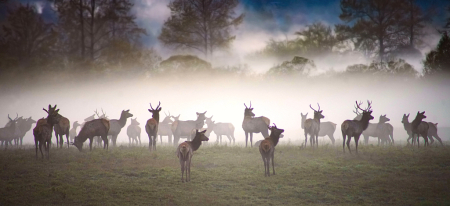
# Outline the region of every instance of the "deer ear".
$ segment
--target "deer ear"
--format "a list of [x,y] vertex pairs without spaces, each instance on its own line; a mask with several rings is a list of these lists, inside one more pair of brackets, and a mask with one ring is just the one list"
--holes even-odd
[[148,109],[149,112],[151,112],[151,109]]
[[206,133],[206,130],[203,131],[199,133],[204,133],[202,134]]
[[162,110],[162,107],[161,107],[157,110],[160,111]]
[[198,114],[200,113],[196,112],[197,115],[200,115]]

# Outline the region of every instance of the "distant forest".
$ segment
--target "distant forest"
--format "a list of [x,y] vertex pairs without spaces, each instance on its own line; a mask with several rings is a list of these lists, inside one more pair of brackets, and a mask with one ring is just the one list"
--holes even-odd
[[[161,76],[178,76],[204,74],[215,76],[248,76],[266,79],[279,77],[288,78],[300,78],[335,77],[351,75],[385,77],[397,76],[406,79],[417,79],[447,76],[450,71],[450,40],[447,32],[450,28],[450,18],[440,17],[447,23],[436,29],[440,32],[441,38],[437,46],[427,54],[422,54],[423,40],[427,35],[427,28],[435,14],[435,8],[424,9],[414,0],[340,0],[341,11],[339,18],[342,23],[331,26],[318,22],[306,25],[304,29],[295,33],[296,38],[283,40],[269,40],[265,48],[245,56],[250,59],[257,59],[271,57],[279,58],[280,61],[263,74],[255,73],[249,65],[245,64],[221,66],[213,66],[214,52],[227,50],[236,38],[235,30],[239,28],[245,18],[245,13],[237,14],[238,0],[173,0],[167,5],[172,14],[163,24],[158,39],[164,46],[172,50],[174,54],[166,59],[162,58],[158,51],[144,46],[141,38],[148,33],[145,29],[139,27],[131,11],[134,6],[131,0],[50,0],[57,15],[57,21],[47,23],[32,4],[14,3],[2,0],[0,6],[7,9],[6,16],[1,20],[0,39],[0,79],[3,84],[14,82],[19,79],[26,80],[64,80],[90,77],[97,78],[106,76],[136,78],[149,78]],[[342,72],[329,71],[316,75],[312,75],[318,69],[311,57],[323,55],[351,55],[358,52],[373,62],[369,64],[351,64]],[[415,68],[408,62],[408,58],[422,59],[422,68]],[[450,14],[450,5],[446,5],[446,11]]]

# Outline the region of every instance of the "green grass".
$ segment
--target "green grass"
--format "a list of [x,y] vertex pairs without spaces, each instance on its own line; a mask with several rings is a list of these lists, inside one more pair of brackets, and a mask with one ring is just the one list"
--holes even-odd
[[322,146],[314,150],[310,148],[302,149],[298,146],[288,145],[276,146],[275,162],[276,176],[264,177],[263,163],[257,148],[245,148],[238,146],[203,146],[194,153],[191,169],[192,175],[190,183],[180,183],[181,174],[179,162],[175,154],[175,147],[159,146],[156,152],[149,152],[147,147],[134,147],[120,146],[107,151],[97,148],[92,151],[79,152],[74,148],[57,149],[53,147],[50,152],[50,160],[36,160],[34,148],[0,150],[0,205],[261,205],[429,205],[449,205],[450,154],[450,147],[415,148],[399,146],[391,147],[361,146],[359,155],[342,154],[342,147]]

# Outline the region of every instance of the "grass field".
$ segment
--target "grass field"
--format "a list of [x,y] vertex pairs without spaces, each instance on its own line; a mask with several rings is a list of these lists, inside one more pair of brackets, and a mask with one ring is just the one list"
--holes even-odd
[[80,152],[74,148],[57,149],[52,147],[50,153],[50,160],[35,160],[35,149],[31,145],[21,149],[0,150],[0,205],[283,205],[450,205],[450,147],[415,148],[403,146],[380,147],[376,146],[360,146],[358,155],[343,154],[341,146],[324,145],[314,150],[310,148],[303,149],[296,145],[284,144],[276,147],[275,160],[276,176],[264,177],[263,163],[257,148],[245,148],[241,146],[223,146],[213,145],[203,146],[194,153],[191,169],[192,174],[191,182],[181,183],[179,162],[175,154],[175,147],[158,145],[157,152],[149,152],[148,147],[136,147],[120,146],[107,151],[97,148],[92,151]]

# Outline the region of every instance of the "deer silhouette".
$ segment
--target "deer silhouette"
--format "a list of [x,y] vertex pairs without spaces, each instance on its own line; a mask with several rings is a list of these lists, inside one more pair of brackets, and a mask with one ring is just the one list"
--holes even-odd
[[310,136],[310,142],[311,146],[315,146],[318,147],[318,137],[320,129],[320,119],[323,119],[324,117],[322,114],[323,110],[320,110],[320,106],[318,103],[318,110],[313,109],[311,105],[310,104],[310,108],[314,111],[314,119],[309,119],[305,120],[304,126],[305,144],[305,148],[307,144],[307,134],[311,135]]
[[104,149],[108,149],[109,145],[109,142],[107,138],[108,132],[110,128],[110,121],[102,118],[103,119],[96,119],[86,122],[78,134],[74,139],[73,145],[77,147],[77,148],[81,153],[83,144],[88,138],[90,140],[89,144],[90,148],[90,151],[92,151],[92,146],[93,140],[95,136],[100,136],[102,139],[104,143]]
[[358,110],[359,109],[363,111],[361,120],[346,120],[341,124],[341,128],[343,139],[343,151],[345,154],[345,144],[346,138],[348,135],[347,146],[349,151],[351,154],[350,144],[351,138],[354,137],[354,139],[356,147],[356,153],[358,153],[358,144],[360,136],[365,129],[367,129],[370,120],[374,119],[374,117],[370,114],[372,113],[371,108],[371,102],[368,101],[368,107],[365,109],[361,109],[360,106],[362,102],[358,104],[357,100],[356,102],[356,106]]
[[[320,128],[318,136],[321,137],[328,136],[330,140],[331,140],[333,145],[335,144],[335,140],[334,135],[336,128],[336,124],[330,121],[324,122],[321,121],[320,124]],[[307,112],[304,116],[302,112],[301,115],[301,119],[302,117],[301,124],[301,128],[304,129],[304,122],[306,121],[308,113]]]
[[200,132],[197,130],[195,130],[195,135],[192,141],[186,141],[182,143],[178,146],[176,154],[179,159],[181,167],[181,180],[184,184],[184,179],[183,175],[186,170],[186,182],[190,181],[191,174],[190,169],[191,161],[193,154],[194,151],[198,150],[202,143],[202,141],[207,141],[210,139],[204,135],[206,131],[207,130]]
[[[390,119],[386,117],[386,113],[385,115],[380,115],[379,120],[379,121],[376,125],[375,131],[373,136],[378,137],[378,143],[380,146],[380,140],[382,145],[383,144],[387,142],[391,142],[391,141],[390,137],[389,137],[393,130],[392,129],[392,125],[385,123],[391,120]],[[368,127],[363,133],[364,136],[364,132],[368,130],[370,127],[370,123]],[[392,145],[394,142],[392,137],[392,139]]]
[[[364,142],[367,146],[369,142],[369,137],[374,137],[378,138],[378,145],[380,145],[380,141],[383,142],[387,141],[388,142],[392,142],[390,143],[394,144],[393,127],[390,123],[384,123],[383,126],[384,131],[382,132],[388,132],[388,138],[383,140],[377,135],[381,133],[379,133],[377,127],[378,127],[378,123],[369,123],[368,128],[365,130],[364,130],[362,134],[364,138]],[[355,106],[355,110],[353,111],[357,116],[353,119],[356,120],[361,120],[362,116],[362,114],[358,112],[358,110]],[[390,135],[390,140],[389,138]]]
[[36,153],[36,160],[38,157],[38,146],[39,144],[39,149],[41,153],[42,159],[44,158],[44,155],[42,151],[42,145],[44,145],[44,148],[47,154],[47,159],[49,159],[49,151],[51,142],[53,127],[56,124],[58,124],[61,117],[58,112],[59,112],[59,109],[56,109],[57,105],[56,104],[53,108],[49,104],[48,109],[48,110],[44,108],[42,109],[48,114],[46,118],[42,118],[38,120],[34,129],[33,128],[33,133],[35,141]]
[[63,144],[63,135],[66,135],[67,145],[69,149],[69,139],[70,123],[69,119],[63,116],[61,116],[60,120],[57,125],[56,123],[54,126],[54,130],[57,143],[57,147],[58,147],[62,148]]
[[417,134],[417,141],[418,147],[420,147],[419,140],[421,134],[425,141],[425,146],[428,146],[428,140],[427,136],[428,136],[429,125],[427,122],[421,121],[426,118],[425,113],[425,111],[421,113],[419,112],[418,112],[415,119],[411,122],[411,132],[413,139]]
[[133,117],[133,114],[129,113],[130,110],[122,110],[121,114],[119,119],[113,119],[109,121],[110,123],[110,127],[108,132],[108,136],[111,136],[111,141],[112,139],[113,146],[116,146],[116,143],[118,135],[121,131],[121,130],[126,124],[128,118]]
[[152,108],[147,110],[151,113],[152,113],[152,118],[147,121],[145,128],[149,138],[149,147],[150,151],[152,150],[156,151],[156,143],[158,131],[159,119],[159,113],[161,110],[160,103],[160,101],[158,105],[154,110],[150,102],[150,108]]
[[172,139],[173,135],[171,127],[173,122],[171,118],[170,111],[169,114],[165,114],[165,117],[162,122],[159,123],[158,134],[160,138],[161,143],[162,145],[162,137],[164,136],[168,136],[168,143],[172,144]]
[[10,118],[9,114],[8,113],[8,118],[9,120],[7,124],[4,128],[0,128],[0,141],[4,142],[5,144],[5,150],[8,146],[8,144],[11,144],[12,146],[12,142],[16,137],[18,133],[17,122],[19,120],[18,113],[17,116],[15,119]]
[[216,135],[216,142],[218,142],[222,143],[222,136],[225,135],[229,139],[230,145],[231,143],[232,139],[234,144],[235,142],[234,133],[235,129],[234,125],[230,123],[217,123],[214,121],[212,121],[212,117],[214,116],[209,117],[211,118],[206,118],[206,120],[205,122],[207,126],[207,130],[206,135],[209,136],[211,132],[214,132]]
[[182,137],[186,137],[189,141],[191,137],[193,132],[194,131],[203,128],[206,117],[206,115],[205,117],[206,111],[203,113],[196,112],[197,118],[196,120],[181,121],[179,120],[174,121],[171,128],[174,136],[174,145],[177,145],[179,140]]
[[140,124],[137,120],[137,118],[131,118],[131,123],[127,128],[127,134],[129,138],[129,145],[130,145],[135,142],[138,144],[138,139],[139,141],[139,145],[141,144],[141,140],[140,136],[141,132]]
[[77,122],[79,121],[75,121],[73,124],[73,125],[69,132],[69,138],[71,142],[73,142],[75,137],[77,133],[77,128],[81,126],[82,125]]
[[250,136],[250,140],[251,146],[252,147],[253,132],[254,133],[261,133],[264,139],[265,138],[269,136],[268,131],[268,127],[270,124],[270,119],[266,117],[263,116],[259,117],[255,117],[255,113],[254,115],[253,110],[254,108],[251,107],[251,103],[250,101],[250,105],[248,108],[244,102],[245,109],[244,114],[244,119],[242,125],[242,127],[245,133],[246,143],[246,148],[247,146],[248,136]]
[[270,136],[266,138],[261,142],[259,146],[259,150],[263,160],[264,164],[265,172],[265,176],[269,176],[270,178],[270,162],[272,162],[273,174],[274,175],[275,175],[274,162],[274,158],[275,146],[278,144],[279,140],[282,136],[281,134],[285,131],[283,129],[279,129],[274,123],[273,125],[275,126],[269,127],[271,126],[267,127],[270,129]]

